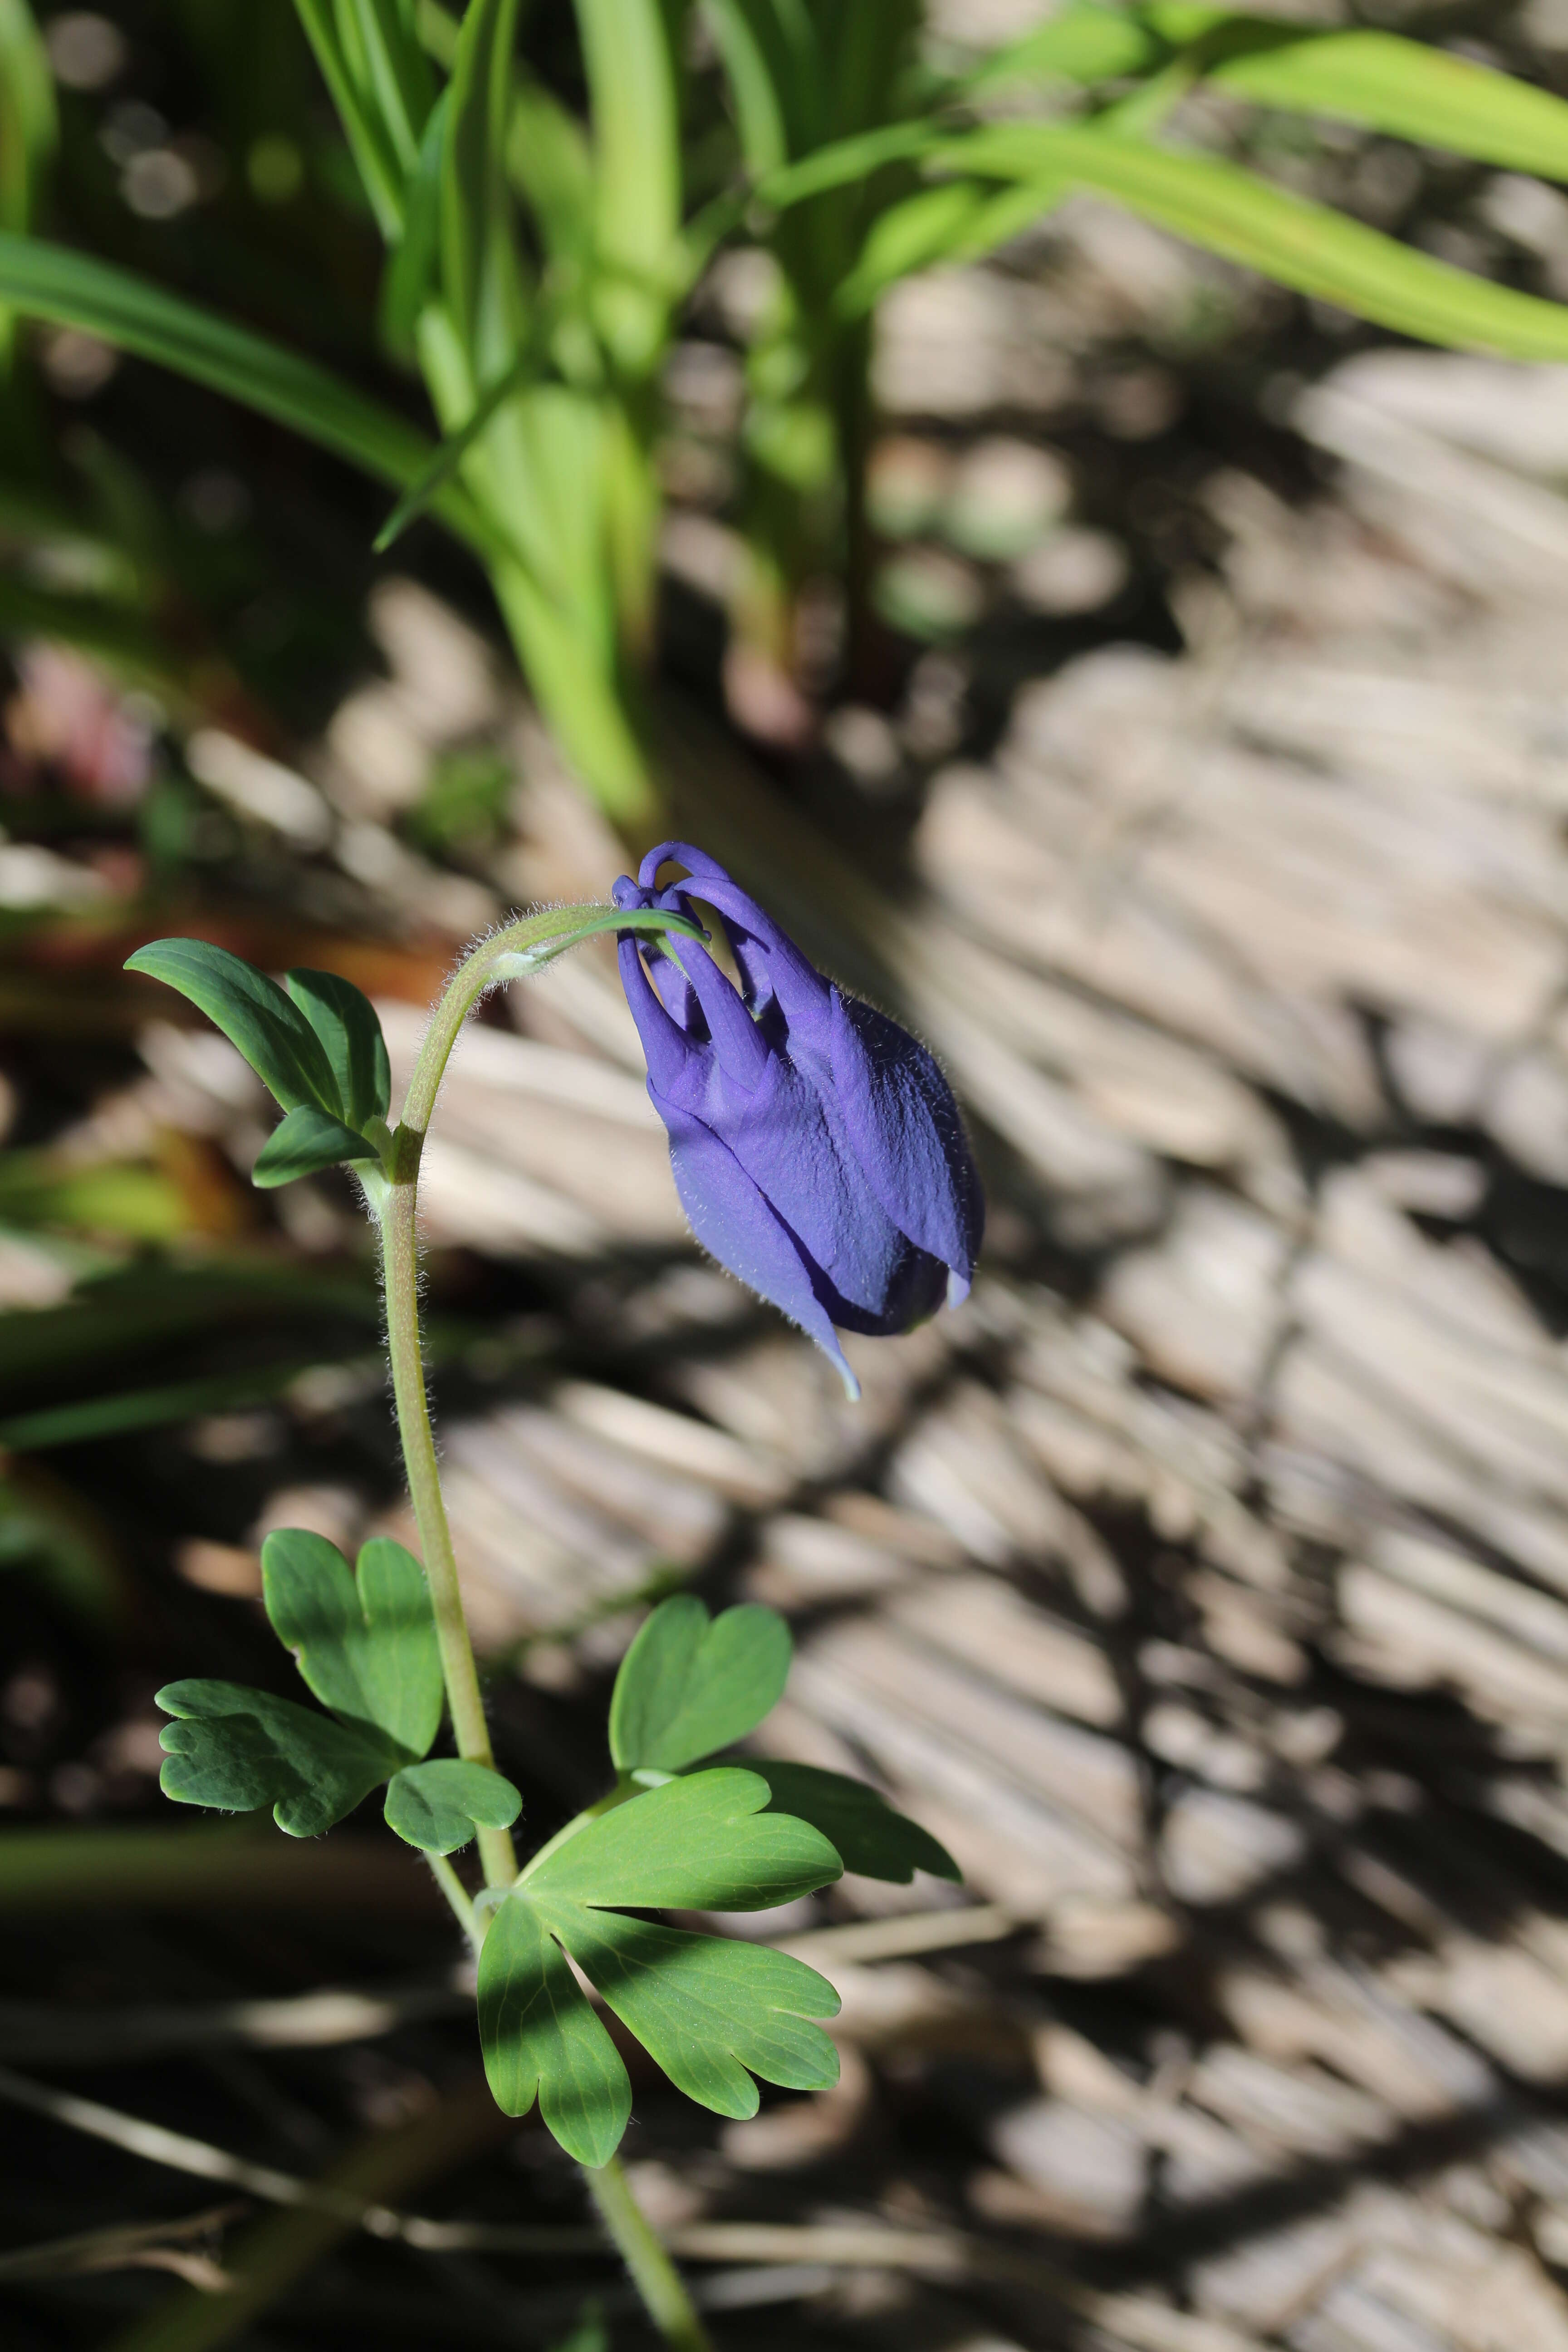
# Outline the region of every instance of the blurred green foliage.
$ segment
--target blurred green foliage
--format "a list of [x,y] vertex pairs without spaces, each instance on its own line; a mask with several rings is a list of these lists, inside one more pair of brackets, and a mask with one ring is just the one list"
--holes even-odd
[[[1552,93],[1427,42],[1370,28],[1328,29],[1177,0],[1134,7],[1075,5],[989,58],[946,60],[927,37],[919,0],[587,0],[524,11],[518,0],[261,0],[238,15],[213,0],[153,0],[132,19],[61,17],[39,38],[23,0],[0,1],[0,303],[57,323],[53,371],[91,368],[90,335],[220,390],[399,488],[383,544],[428,507],[479,557],[540,705],[583,782],[632,834],[658,822],[647,713],[664,365],[687,302],[720,247],[742,242],[762,265],[745,341],[737,517],[747,548],[731,625],[776,668],[789,668],[802,587],[836,573],[844,584],[851,668],[872,599],[865,477],[872,431],[871,320],[878,297],[909,272],[983,254],[1085,187],[1224,256],[1401,333],[1527,358],[1568,356],[1568,310],[1462,271],[1269,178],[1270,125],[1328,120],[1511,171],[1568,177],[1568,106]],[[63,632],[185,702],[211,702],[254,674],[258,552],[207,519],[173,514],[127,458],[80,430],[65,436],[62,480],[28,369],[14,367],[0,528],[24,558],[0,593],[0,626]],[[409,828],[434,845],[486,824],[473,779],[444,784]],[[1203,87],[1226,96],[1229,116],[1184,117],[1182,100]],[[139,59],[154,47],[165,70],[154,99],[137,89]],[[435,440],[405,419],[420,377]],[[82,23],[103,26],[97,60],[83,51]],[[78,571],[62,585],[56,549],[70,545]]]

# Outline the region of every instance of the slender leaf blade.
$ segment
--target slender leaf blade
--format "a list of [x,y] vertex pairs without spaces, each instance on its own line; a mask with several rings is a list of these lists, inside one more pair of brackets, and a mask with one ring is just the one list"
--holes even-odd
[[484,1940],[478,1972],[479,2023],[487,2077],[498,2105],[506,2115],[524,2116],[538,2098],[542,2120],[566,2152],[589,2168],[602,2167],[614,2155],[630,2116],[631,2091],[624,2063],[576,1981],[563,1949],[536,1907],[514,1895],[500,1906]]
[[621,1664],[612,1699],[609,1731],[612,1758],[620,1772],[649,1768],[671,1771],[731,1745],[757,1727],[783,1694],[793,1647],[788,1627],[777,1612],[753,1603],[726,1610],[715,1621],[696,1597],[678,1594],[660,1604],[643,1624]]
[[296,8],[339,116],[367,197],[382,234],[388,243],[395,244],[403,230],[402,173],[388,133],[359,85],[342,46],[331,0],[295,0]]
[[1026,181],[1038,179],[1053,203],[1064,181],[1109,195],[1178,235],[1292,288],[1422,340],[1524,359],[1568,359],[1568,309],[1460,271],[1225,161],[1073,127],[1007,125],[986,128],[946,142],[933,152],[947,168]]
[[312,1027],[278,983],[226,950],[200,940],[174,938],[149,943],[128,958],[124,969],[162,981],[193,1002],[228,1038],[287,1112],[309,1106],[338,1119],[343,1110],[329,1060]]
[[1138,75],[1160,64],[1168,53],[1166,44],[1140,15],[1094,4],[1067,7],[1016,41],[997,50],[963,77],[960,86],[965,95],[987,94],[1024,81],[1062,79],[1084,85]]
[[[40,239],[0,232],[0,301],[26,315],[80,328],[115,347],[171,369],[271,418],[397,488],[416,477],[432,455],[429,440],[391,412],[317,363],[112,265]],[[432,503],[445,523],[488,558],[500,552],[500,542],[461,486],[447,483]]]
[[1190,6],[1184,4],[1151,9],[1149,24],[1170,41],[1197,41],[1204,79],[1258,105],[1340,119],[1426,146],[1441,147],[1506,169],[1568,179],[1568,101],[1499,69],[1391,32],[1374,29],[1321,30],[1263,18],[1231,17],[1226,12]]
[[511,1783],[491,1768],[449,1757],[406,1767],[394,1776],[387,1787],[384,1813],[389,1825],[405,1842],[422,1850],[448,1854],[470,1843],[479,1826],[509,1828],[521,1811],[521,1796]]

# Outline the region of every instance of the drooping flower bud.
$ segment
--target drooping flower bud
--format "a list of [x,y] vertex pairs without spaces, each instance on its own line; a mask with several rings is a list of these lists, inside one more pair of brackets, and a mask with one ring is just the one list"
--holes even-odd
[[[773,919],[700,849],[673,841],[647,853],[636,881],[622,877],[611,893],[616,907],[688,912],[693,897],[714,908],[742,981],[740,992],[700,944],[674,937],[659,949],[628,932],[619,939],[620,973],[647,1060],[649,1094],[668,1130],[676,1186],[697,1238],[715,1258],[797,1323],[834,1361],[851,1396],[859,1393],[835,1330],[892,1336],[967,1294],[982,1233],[984,1199],[953,1095],[930,1052],[891,1019],[824,978]],[[658,888],[658,868],[668,860],[684,865],[689,878]]]

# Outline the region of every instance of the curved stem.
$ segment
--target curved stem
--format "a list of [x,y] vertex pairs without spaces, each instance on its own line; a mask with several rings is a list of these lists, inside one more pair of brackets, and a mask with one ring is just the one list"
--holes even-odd
[[[447,1060],[468,1013],[490,985],[523,975],[593,933],[639,929],[704,938],[699,925],[657,910],[573,906],[521,919],[502,929],[465,960],[444,992],[426,1034],[384,1168],[364,1185],[380,1228],[384,1272],[388,1349],[404,1458],[431,1596],[455,1739],[464,1759],[492,1765],[490,1742],[441,1487],[424,1371],[418,1302],[417,1179],[422,1149]],[[599,2214],[669,2352],[712,2352],[711,2342],[669,2253],[637,2205],[615,2159],[585,2175]],[[476,1951],[484,1938],[486,1906],[471,1904],[449,1864],[433,1853],[426,1858]],[[478,1839],[488,1890],[508,1890],[519,1874],[510,1832],[480,1828]],[[593,1813],[624,1800],[620,1786]]]
[[[442,994],[421,1045],[398,1128],[391,1141],[387,1176],[378,1176],[371,1197],[380,1228],[384,1264],[388,1349],[405,1465],[429,1585],[455,1740],[463,1759],[493,1767],[489,1733],[442,1492],[426,1386],[418,1306],[417,1180],[421,1152],[446,1066],[468,1013],[491,985],[531,971],[586,937],[620,929],[650,929],[701,936],[698,927],[677,916],[591,905],[547,910],[507,925],[466,958]],[[508,1886],[517,1876],[516,1854],[509,1831],[480,1828],[478,1840],[488,1886]]]
[[711,2340],[700,2317],[682,2278],[668,2251],[635,2201],[619,2163],[613,2157],[604,2167],[586,2170],[586,2181],[605,2227],[616,2247],[649,2315],[672,2352],[713,2352]]

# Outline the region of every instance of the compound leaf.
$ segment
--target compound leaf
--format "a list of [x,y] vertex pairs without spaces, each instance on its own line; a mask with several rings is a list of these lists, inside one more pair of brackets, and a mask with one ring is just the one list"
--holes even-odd
[[697,1598],[680,1594],[664,1601],[644,1623],[622,1663],[612,1698],[609,1734],[613,1761],[622,1773],[649,1768],[675,1771],[740,1739],[763,1721],[783,1693],[793,1649],[789,1629],[776,1612],[752,1603],[726,1610],[715,1621]]
[[167,1685],[156,1695],[155,1704],[175,1718],[160,1734],[167,1756],[160,1775],[163,1792],[172,1800],[235,1811],[252,1811],[270,1803],[277,1825],[292,1836],[314,1836],[335,1825],[397,1767],[399,1759],[384,1742],[272,1695],[216,1680],[189,1679]]
[[313,1028],[289,997],[271,979],[226,950],[199,940],[176,938],[150,942],[128,958],[125,969],[162,981],[195,1003],[233,1044],[286,1111],[308,1106],[339,1118],[344,1112],[328,1058]]
[[613,2156],[630,2116],[631,2094],[626,2070],[605,2029],[599,2021],[542,1916],[530,1903],[513,1895],[500,1906],[486,1936],[479,1960],[478,1984],[479,2021],[487,2076],[496,2103],[506,2115],[524,2116],[538,2097],[542,2120],[563,2147],[581,2164],[601,2167]]
[[396,1764],[425,1757],[439,1727],[444,1690],[434,1618],[424,1570],[411,1553],[389,1538],[374,1538],[360,1549],[355,1575],[335,1546],[308,1529],[281,1529],[269,1534],[262,1549],[264,1597],[268,1618],[312,1693],[339,1717],[396,1745]]
[[801,1962],[770,1948],[652,1925],[612,1906],[758,1909],[788,1900],[840,1874],[837,1853],[811,1825],[763,1811],[770,1791],[757,1774],[726,1769],[672,1781],[621,1804],[576,1832],[531,1870],[499,1909],[479,1964],[481,2031],[491,2088],[508,2113],[524,2112],[537,2092],[546,2125],[584,2162],[604,2163],[625,2127],[624,2069],[612,2074],[595,2025],[559,1955],[565,1951],[680,2089],[718,2113],[743,2118],[759,2105],[754,2074],[793,2088],[825,2088],[837,2079],[837,2051],[814,2021],[837,2012],[834,1989]]
[[766,1780],[772,1793],[772,1809],[816,1826],[834,1845],[846,1871],[898,1884],[910,1884],[917,1868],[956,1883],[963,1878],[959,1866],[939,1842],[915,1822],[893,1810],[875,1789],[852,1778],[803,1764],[749,1757],[746,1768]]
[[342,1163],[379,1158],[375,1145],[335,1117],[307,1104],[288,1111],[257,1157],[251,1170],[251,1181],[258,1189],[270,1189]]
[[288,993],[319,1039],[334,1076],[342,1114],[350,1126],[361,1130],[371,1118],[387,1117],[391,1087],[389,1060],[380,1022],[371,1003],[353,983],[335,974],[303,969],[288,971],[285,981]]
[[401,1838],[423,1850],[449,1854],[470,1843],[478,1826],[508,1828],[522,1810],[521,1794],[502,1775],[485,1766],[456,1759],[440,1759],[404,1768],[389,1782],[384,1807],[386,1822]]

